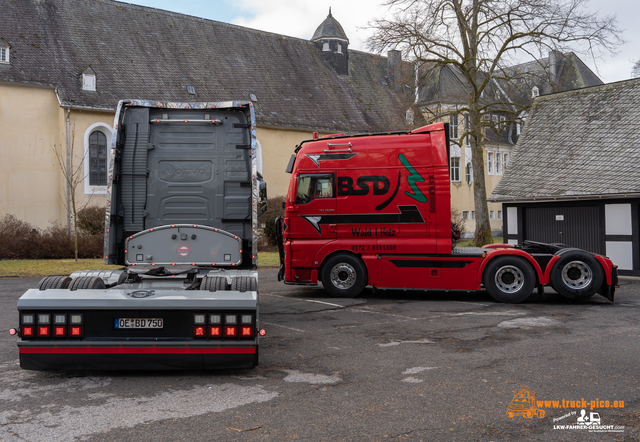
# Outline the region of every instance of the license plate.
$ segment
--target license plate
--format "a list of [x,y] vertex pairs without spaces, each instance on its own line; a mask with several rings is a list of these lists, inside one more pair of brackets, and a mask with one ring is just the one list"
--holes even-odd
[[115,329],[163,329],[163,318],[115,318]]

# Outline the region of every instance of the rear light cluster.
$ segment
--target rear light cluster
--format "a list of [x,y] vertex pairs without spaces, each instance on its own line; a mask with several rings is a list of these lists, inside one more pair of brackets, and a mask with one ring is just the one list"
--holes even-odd
[[251,313],[198,313],[193,315],[193,334],[194,338],[203,339],[252,339],[255,335],[254,315]]
[[20,337],[24,339],[77,339],[83,337],[83,313],[70,313],[56,312],[52,313],[30,312],[24,312],[20,314]]

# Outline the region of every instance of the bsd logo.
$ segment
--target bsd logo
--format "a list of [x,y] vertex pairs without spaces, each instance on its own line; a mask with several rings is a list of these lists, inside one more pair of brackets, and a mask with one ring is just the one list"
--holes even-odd
[[356,188],[354,188],[354,183],[352,177],[337,177],[337,190],[338,196],[363,195],[369,194],[370,190],[369,183],[373,190],[373,195],[382,195],[387,193],[390,188],[390,183],[388,178],[384,176],[359,176],[356,181]]

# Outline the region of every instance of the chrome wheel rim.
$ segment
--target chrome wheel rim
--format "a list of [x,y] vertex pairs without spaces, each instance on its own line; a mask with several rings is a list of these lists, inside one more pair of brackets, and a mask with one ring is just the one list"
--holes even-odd
[[523,273],[520,269],[512,265],[502,266],[496,273],[495,278],[495,283],[498,289],[505,293],[514,293],[520,290],[524,286],[525,280]]
[[343,290],[351,288],[355,284],[357,276],[356,271],[354,267],[347,263],[339,263],[333,267],[330,273],[330,278],[333,285],[338,288]]
[[562,280],[564,284],[573,289],[582,289],[589,286],[594,278],[590,267],[585,263],[581,261],[572,261],[565,265],[562,270]]

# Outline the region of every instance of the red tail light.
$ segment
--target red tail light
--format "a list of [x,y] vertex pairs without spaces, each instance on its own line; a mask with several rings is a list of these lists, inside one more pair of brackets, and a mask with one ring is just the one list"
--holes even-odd
[[21,337],[26,338],[30,338],[34,337],[34,327],[30,326],[23,326],[21,329]]
[[54,329],[54,337],[66,337],[66,327],[62,326],[55,326]]
[[70,337],[77,338],[82,337],[82,327],[80,326],[73,326],[71,327],[70,328]]
[[195,328],[194,326],[193,333],[194,337],[198,338],[202,338],[205,337],[205,327],[203,326],[196,326]]
[[50,335],[50,327],[48,326],[39,326],[38,325],[37,330],[38,337],[49,337]]
[[224,332],[226,337],[236,337],[237,335],[237,328],[234,326],[226,326],[225,328],[225,332]]
[[244,327],[244,325],[241,329],[241,336],[244,337],[252,337],[252,327]]
[[221,335],[221,327],[219,326],[211,326],[209,330],[210,331],[209,336],[215,338],[220,337]]

